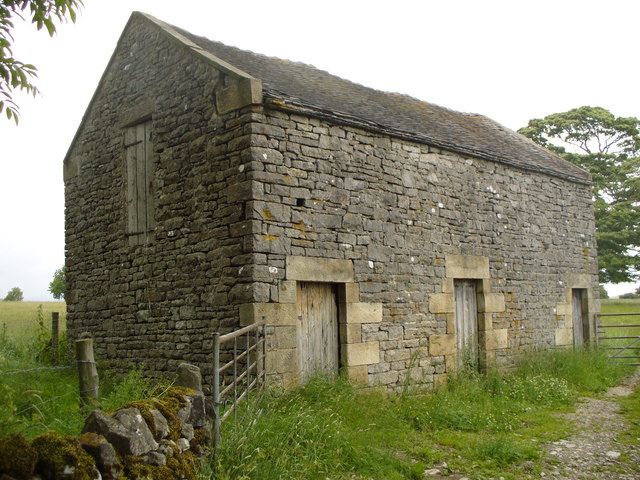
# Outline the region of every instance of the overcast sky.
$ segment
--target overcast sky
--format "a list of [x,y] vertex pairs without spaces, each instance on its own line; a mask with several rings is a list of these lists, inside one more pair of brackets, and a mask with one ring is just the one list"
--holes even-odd
[[[256,52],[311,64],[350,80],[381,90],[400,92],[453,109],[484,114],[515,130],[527,124],[527,120],[585,105],[605,107],[618,116],[640,116],[638,62],[640,3],[636,0],[528,0],[437,0],[389,1],[325,0],[321,2],[290,1],[144,0],[87,0],[75,24],[63,24],[54,39],[27,23],[16,22],[14,56],[39,68],[38,86],[43,93],[35,99],[18,95],[22,116],[18,127],[0,117],[0,207],[3,219],[0,234],[0,299],[13,286],[21,287],[27,300],[50,300],[47,288],[55,270],[64,264],[64,214],[62,160],[132,10],[141,11],[202,36]],[[628,285],[609,291],[615,294],[632,290]]]

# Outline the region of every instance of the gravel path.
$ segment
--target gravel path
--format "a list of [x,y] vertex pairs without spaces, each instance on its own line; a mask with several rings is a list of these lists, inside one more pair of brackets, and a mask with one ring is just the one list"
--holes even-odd
[[627,421],[619,412],[620,408],[614,398],[633,394],[633,390],[640,382],[640,369],[622,385],[609,389],[602,398],[582,398],[574,413],[567,414],[567,418],[574,422],[578,431],[570,437],[544,446],[550,457],[558,460],[559,464],[548,462],[543,478],[557,480],[599,479],[614,480],[640,480],[640,438],[632,445],[627,445],[617,442],[615,437],[628,428]]

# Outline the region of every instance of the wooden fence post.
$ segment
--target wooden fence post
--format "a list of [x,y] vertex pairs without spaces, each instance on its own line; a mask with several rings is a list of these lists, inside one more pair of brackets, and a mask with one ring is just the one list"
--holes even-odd
[[96,365],[94,358],[93,343],[93,339],[81,339],[75,341],[76,360],[78,368],[80,388],[80,395],[81,401],[84,406],[91,406],[97,401],[99,394],[99,380]]
[[59,343],[59,312],[52,312],[52,329],[51,346],[53,354],[54,363],[58,363]]

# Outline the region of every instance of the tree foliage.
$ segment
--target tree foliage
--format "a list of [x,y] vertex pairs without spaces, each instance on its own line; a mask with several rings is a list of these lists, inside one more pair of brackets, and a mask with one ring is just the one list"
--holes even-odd
[[48,290],[52,295],[54,299],[60,300],[65,298],[66,286],[66,271],[64,265],[62,268],[55,271],[52,282],[51,280]]
[[37,70],[35,66],[14,58],[12,46],[14,40],[12,33],[15,17],[23,19],[28,16],[39,31],[44,27],[51,37],[56,31],[55,21],[63,21],[69,18],[75,23],[77,9],[82,5],[82,0],[0,0],[0,115],[4,111],[7,118],[18,122],[19,109],[13,98],[13,91],[21,90],[34,95],[38,93],[38,88],[31,82],[37,75]]
[[7,294],[3,300],[4,301],[23,301],[24,298],[23,293],[21,289],[17,287],[13,287]]
[[600,275],[600,283],[618,283],[640,279],[640,172],[640,121],[633,117],[616,117],[605,108],[585,106],[565,112],[553,114],[541,119],[533,119],[519,132],[591,173],[593,180],[594,208],[596,220]]

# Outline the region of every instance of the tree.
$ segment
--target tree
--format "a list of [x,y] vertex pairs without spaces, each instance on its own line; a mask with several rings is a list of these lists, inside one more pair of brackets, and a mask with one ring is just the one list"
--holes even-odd
[[23,293],[20,288],[16,287],[13,287],[7,294],[3,300],[4,301],[23,301]]
[[616,117],[604,108],[585,106],[565,112],[553,114],[541,119],[534,119],[518,132],[575,164],[589,171],[593,179],[593,191],[599,255],[600,283],[617,283],[631,281],[640,278],[640,218],[640,121],[633,117]]
[[56,300],[64,299],[66,290],[66,271],[64,266],[60,269],[56,270],[54,274],[53,279],[50,284],[48,290]]
[[599,293],[600,299],[607,299],[609,298],[609,294],[608,293],[604,286],[601,283],[599,286]]
[[13,98],[13,91],[22,90],[35,96],[39,89],[30,81],[37,76],[37,70],[35,66],[23,62],[13,57],[12,44],[14,40],[11,31],[14,27],[13,17],[24,19],[24,14],[28,14],[38,30],[45,27],[49,35],[53,36],[56,31],[55,21],[64,21],[68,16],[74,23],[76,18],[76,12],[82,4],[82,0],[0,0],[0,115],[4,109],[7,118],[18,122],[19,109]]

